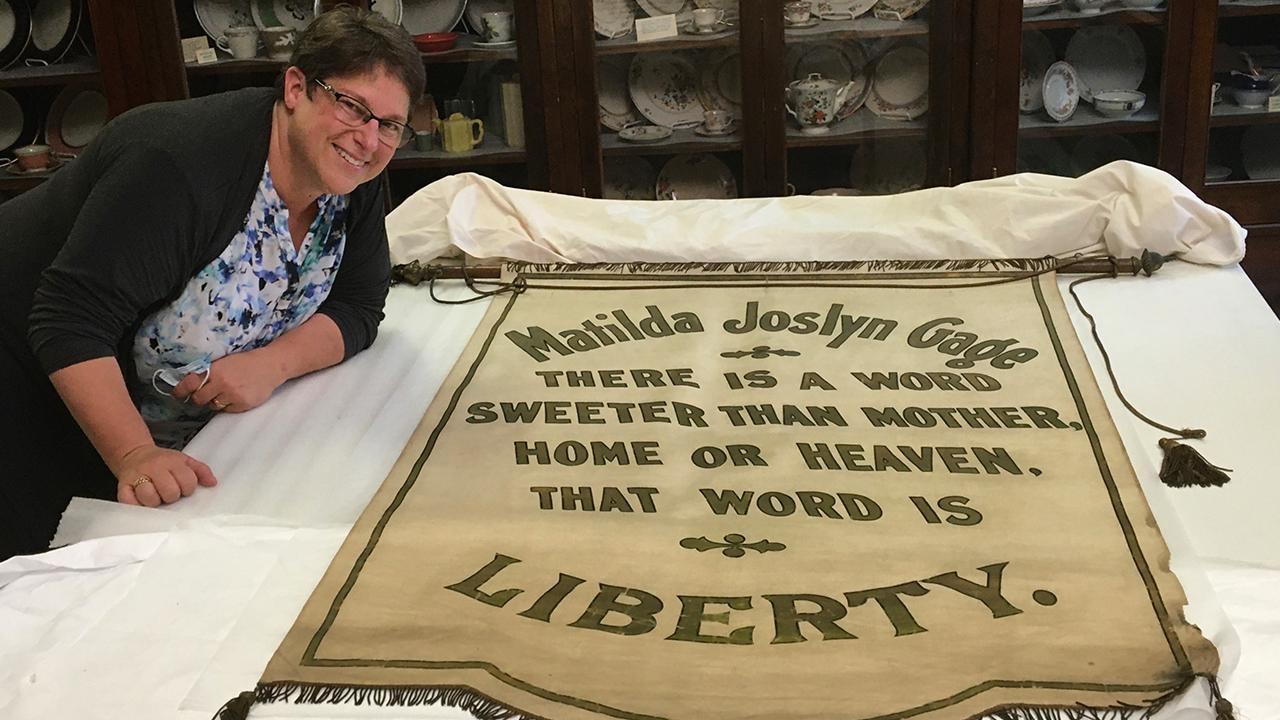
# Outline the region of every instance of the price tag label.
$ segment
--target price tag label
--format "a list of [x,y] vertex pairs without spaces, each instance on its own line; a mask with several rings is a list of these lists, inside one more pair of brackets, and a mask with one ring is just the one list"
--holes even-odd
[[209,49],[208,36],[198,36],[200,37],[185,38],[181,40],[181,44],[184,62],[189,63],[196,62],[196,54],[199,50]]
[[664,39],[678,36],[678,28],[675,14],[669,14],[645,18],[639,18],[635,20],[635,28],[638,42],[643,42]]
[[216,62],[218,60],[216,50],[207,47],[206,49],[198,50],[195,54],[196,64],[207,64]]
[[1268,112],[1275,112],[1280,111],[1280,96],[1272,95],[1274,96],[1269,97],[1267,107]]

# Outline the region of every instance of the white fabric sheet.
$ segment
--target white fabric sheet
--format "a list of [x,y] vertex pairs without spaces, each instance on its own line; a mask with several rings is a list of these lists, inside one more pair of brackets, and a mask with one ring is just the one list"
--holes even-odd
[[444,178],[418,191],[386,218],[393,262],[425,261],[461,250],[476,258],[506,258],[536,262],[792,260],[1042,257],[1106,251],[1117,258],[1139,256],[1143,248],[1202,264],[1232,264],[1243,258],[1245,232],[1229,215],[1200,201],[1190,190],[1162,170],[1118,160],[1077,179],[1027,173],[889,196],[760,198],[658,202],[602,200],[508,188],[476,174],[462,174]]

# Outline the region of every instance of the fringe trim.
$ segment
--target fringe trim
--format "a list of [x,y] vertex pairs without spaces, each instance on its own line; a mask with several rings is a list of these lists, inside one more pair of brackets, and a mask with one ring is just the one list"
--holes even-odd
[[610,272],[627,274],[697,272],[809,272],[858,270],[879,272],[890,271],[1035,271],[1054,269],[1058,259],[1051,257],[1039,258],[1005,259],[931,260],[874,260],[818,261],[734,262],[670,262],[660,263],[638,262],[614,263],[532,263],[512,261],[507,263],[507,267],[514,272],[537,273]]
[[459,686],[414,687],[361,685],[357,686],[346,686],[293,682],[276,682],[257,685],[256,700],[261,703],[288,702],[303,704],[325,704],[352,703],[356,705],[395,706],[401,707],[431,705],[441,705],[464,710],[479,720],[542,720],[539,716],[531,715],[501,703],[470,688]]

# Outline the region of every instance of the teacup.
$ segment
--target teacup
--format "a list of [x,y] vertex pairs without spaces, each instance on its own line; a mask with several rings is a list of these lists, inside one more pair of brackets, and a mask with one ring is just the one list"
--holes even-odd
[[291,28],[283,26],[274,26],[261,29],[261,36],[269,57],[275,60],[289,61],[295,45],[295,31]]
[[29,145],[17,148],[13,151],[16,159],[17,165],[22,169],[26,171],[41,170],[49,167],[52,162],[51,148],[47,145]]
[[717,133],[726,131],[733,121],[733,117],[728,111],[716,109],[705,111],[703,115],[703,126],[707,131]]
[[507,42],[514,39],[514,30],[513,13],[506,11],[494,11],[481,13],[482,33],[485,42]]
[[802,24],[808,21],[811,15],[811,4],[803,0],[794,0],[787,3],[783,6],[785,22],[789,24]]
[[700,8],[692,10],[693,21],[696,28],[700,31],[707,32],[714,29],[725,20],[725,11],[722,9],[710,8]]
[[228,28],[223,35],[214,42],[220,49],[231,54],[234,59],[249,59],[257,56],[259,44],[259,31],[256,27],[248,26],[238,26]]

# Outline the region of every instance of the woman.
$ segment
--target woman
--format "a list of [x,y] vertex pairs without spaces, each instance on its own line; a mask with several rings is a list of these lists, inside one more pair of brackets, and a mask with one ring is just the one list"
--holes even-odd
[[47,549],[62,511],[73,494],[155,507],[217,483],[209,468],[180,449],[217,412],[243,412],[263,403],[283,381],[340,362],[370,345],[380,321],[390,275],[380,175],[397,148],[413,136],[406,117],[426,82],[421,59],[404,30],[367,11],[345,7],[320,16],[304,32],[275,90],[257,88],[136,109],[114,120],[81,156],[41,186],[0,206],[0,374],[7,397],[0,410],[0,558]]

